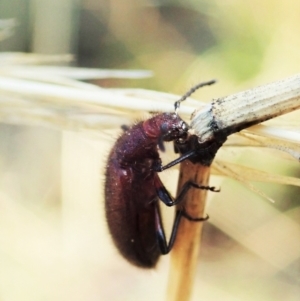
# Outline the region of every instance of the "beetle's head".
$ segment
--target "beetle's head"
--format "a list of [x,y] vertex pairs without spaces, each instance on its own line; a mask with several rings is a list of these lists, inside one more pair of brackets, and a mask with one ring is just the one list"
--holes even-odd
[[189,127],[187,123],[180,118],[177,114],[173,113],[163,113],[155,116],[147,120],[143,123],[143,127],[145,132],[148,137],[154,138],[165,141],[172,141],[177,139],[186,137]]

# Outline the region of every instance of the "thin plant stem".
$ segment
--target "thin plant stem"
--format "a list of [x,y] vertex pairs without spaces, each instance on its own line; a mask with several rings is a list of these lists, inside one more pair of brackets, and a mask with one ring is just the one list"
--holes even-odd
[[300,108],[300,74],[298,74],[280,81],[275,82],[221,98],[216,99],[203,108],[195,111],[192,116],[191,126],[195,133],[199,138],[199,142],[204,142],[214,139],[215,133],[220,132],[226,133],[227,136],[234,133],[278,116],[291,112]]
[[[171,259],[167,297],[167,301],[186,301],[190,300],[192,291],[199,253],[202,229],[204,222],[192,222],[185,218],[181,218],[179,227],[175,243],[171,253]],[[178,187],[178,193],[186,181],[192,181],[200,185],[207,186],[209,181],[210,168],[199,164],[194,164],[187,160],[181,163]],[[186,212],[193,217],[206,217],[204,212],[207,193],[207,190],[191,188],[186,195],[182,205],[184,206]]]

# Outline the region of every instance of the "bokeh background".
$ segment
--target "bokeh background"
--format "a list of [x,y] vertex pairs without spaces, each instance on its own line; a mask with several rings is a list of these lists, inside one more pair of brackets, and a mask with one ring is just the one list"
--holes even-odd
[[[139,80],[103,79],[92,82],[105,87],[144,88],[182,94],[197,82],[217,78],[218,84],[195,93],[196,98],[207,100],[226,95],[298,73],[300,69],[300,2],[296,0],[243,0],[206,1],[120,0],[0,0],[0,19],[15,23],[6,38],[0,41],[0,52],[32,52],[44,54],[75,54],[73,65],[92,68],[153,70],[154,77]],[[114,139],[96,137],[64,129],[52,129],[39,126],[8,125],[1,123],[0,131],[0,300],[165,300],[168,274],[168,256],[163,257],[155,271],[145,271],[132,267],[119,256],[108,235],[103,214],[103,188],[105,160]],[[234,180],[212,176],[211,184],[223,188],[219,195],[210,195],[207,211],[212,218],[205,224],[203,242],[192,300],[300,300],[300,231],[299,188],[276,184],[254,183],[259,188],[276,201],[274,205]],[[230,149],[230,157],[238,163],[276,173],[299,177],[299,166],[296,162],[277,159],[276,152],[247,149]],[[166,173],[165,182],[174,194],[177,174],[175,170]],[[120,131],[116,128],[110,135],[116,137]],[[293,130],[299,130],[299,125],[293,123]],[[287,125],[290,117],[285,118]]]

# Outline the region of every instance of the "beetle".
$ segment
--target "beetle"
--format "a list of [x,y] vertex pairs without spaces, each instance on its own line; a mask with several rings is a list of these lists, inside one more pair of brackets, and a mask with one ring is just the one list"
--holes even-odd
[[[181,202],[184,195],[191,187],[214,191],[218,191],[213,187],[203,186],[190,182],[186,183],[176,199],[173,199],[159,178],[158,172],[166,169],[162,164],[158,150],[162,148],[164,142],[177,141],[178,149],[189,148],[190,137],[188,133],[189,127],[176,113],[180,102],[175,102],[175,113],[160,113],[146,120],[137,123],[129,128],[125,128],[125,132],[117,139],[108,157],[105,176],[105,211],[108,227],[114,243],[124,258],[136,266],[146,268],[154,268],[160,255],[169,253],[174,243],[180,219],[184,217],[192,221],[204,221],[208,217],[191,217],[182,209],[177,209],[170,237],[168,244],[164,231],[158,201],[161,200],[166,206],[173,206]],[[180,99],[181,102],[197,89],[193,88]],[[211,85],[214,81],[198,84],[198,88],[207,85]],[[178,163],[173,161],[171,166]]]

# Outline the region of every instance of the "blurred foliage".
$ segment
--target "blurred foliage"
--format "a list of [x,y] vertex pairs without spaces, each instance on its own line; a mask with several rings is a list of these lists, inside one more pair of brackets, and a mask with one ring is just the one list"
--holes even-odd
[[[79,63],[90,66],[103,66],[111,68],[144,68],[154,70],[156,75],[152,84],[154,88],[167,89],[178,84],[178,79],[182,78],[182,82],[196,81],[200,78],[218,77],[222,74],[226,75],[228,81],[239,82],[248,81],[259,75],[263,70],[265,58],[279,27],[278,20],[281,16],[280,6],[271,1],[260,2],[256,1],[145,1],[142,5],[138,5],[133,1],[126,1],[126,6],[120,1],[83,1],[83,12],[81,16],[81,30],[79,38]],[[199,69],[191,71],[196,61]],[[205,68],[199,66],[200,62]]]

